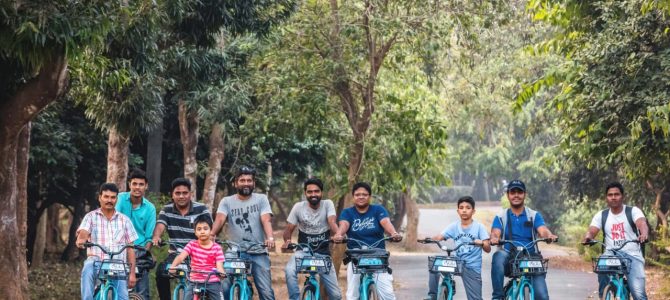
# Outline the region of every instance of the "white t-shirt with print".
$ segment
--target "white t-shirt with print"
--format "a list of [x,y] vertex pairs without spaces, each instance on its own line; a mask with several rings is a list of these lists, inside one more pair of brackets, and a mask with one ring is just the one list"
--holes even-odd
[[[631,227],[627,219],[625,212],[626,206],[624,205],[622,210],[619,214],[615,214],[610,210],[605,225],[605,229],[601,228],[602,220],[602,212],[600,211],[596,213],[592,220],[590,225],[604,231],[605,239],[606,249],[617,248],[627,240],[636,240],[638,235]],[[622,251],[640,260],[644,261],[639,244],[629,243],[622,249]],[[634,221],[636,221],[644,217],[643,211],[636,207],[632,207],[632,217]]]

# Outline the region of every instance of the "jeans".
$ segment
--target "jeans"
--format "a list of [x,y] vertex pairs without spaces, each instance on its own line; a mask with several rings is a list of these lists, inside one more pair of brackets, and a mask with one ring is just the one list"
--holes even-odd
[[[393,288],[393,278],[391,274],[385,273],[375,273],[373,276],[376,284],[378,293],[381,300],[396,300]],[[353,274],[353,264],[351,261],[347,266],[347,285],[346,300],[358,300],[360,295],[359,296],[360,278],[361,274]]]
[[[224,299],[223,294],[223,288],[221,282],[211,282],[206,285],[207,299],[216,300],[220,300]],[[194,284],[189,284],[185,291],[185,295],[184,300],[193,300],[193,292]],[[198,284],[198,286],[204,286],[204,284]]]
[[[464,265],[462,269],[461,277],[465,288],[466,294],[468,300],[482,300],[482,280],[481,273],[469,268]],[[441,277],[439,271],[435,273],[430,273],[429,278],[429,295],[432,300],[436,299],[439,285],[441,282]]]
[[[150,278],[149,270],[140,270],[141,274],[137,274],[138,279],[133,291],[138,294],[142,296],[146,300],[150,300],[150,293],[149,276]],[[139,250],[135,250],[136,257],[136,261],[141,257],[147,255],[146,251]]]
[[[94,292],[96,283],[100,283],[97,277],[101,262],[99,258],[94,256],[90,256],[85,261],[82,269],[80,282],[81,298],[84,300],[94,300]],[[119,300],[128,300],[128,295],[127,284],[125,280],[113,280],[109,282],[116,288],[116,290]]]
[[[296,251],[294,255],[289,260],[285,268],[286,281],[290,300],[298,300],[300,296],[300,292],[297,273],[296,270],[296,258],[301,258],[305,256],[304,251]],[[341,292],[338,284],[337,277],[334,267],[332,265],[329,274],[319,274],[320,280],[324,285],[327,291],[330,300],[342,300]],[[326,255],[315,253],[315,256],[325,257]]]
[[[634,300],[646,300],[647,298],[645,287],[645,281],[644,262],[634,257],[627,255],[626,253],[620,252],[623,255],[629,258],[631,263],[629,267],[628,274],[625,275],[629,287],[630,293]],[[605,274],[598,274],[599,288],[599,295],[601,298],[604,289],[609,281],[609,276]],[[613,254],[610,251],[609,255]]]
[[[492,299],[503,299],[505,296],[503,291],[505,268],[509,264],[510,254],[509,252],[503,249],[497,251],[493,254],[491,275],[493,291]],[[533,287],[536,300],[548,300],[549,298],[546,282],[546,273],[545,275],[535,276],[529,278]]]
[[[251,262],[251,271],[257,291],[258,291],[260,300],[274,300],[275,298],[271,280],[270,261],[268,254],[252,254],[242,253],[240,258],[249,259]],[[222,282],[224,295],[227,299],[232,283],[232,278],[230,276]]]

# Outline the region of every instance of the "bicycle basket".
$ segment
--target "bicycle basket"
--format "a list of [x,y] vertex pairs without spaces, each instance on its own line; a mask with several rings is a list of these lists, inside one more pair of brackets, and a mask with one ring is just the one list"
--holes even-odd
[[463,260],[456,257],[440,256],[428,256],[428,268],[431,273],[449,273],[455,275],[460,275],[462,271]]
[[251,266],[250,261],[240,258],[228,258],[224,263],[224,269],[225,273],[230,275],[241,274],[251,274]]
[[313,273],[328,274],[332,266],[332,262],[330,257],[305,256],[301,258],[297,257],[295,258],[296,262],[296,270],[300,273]]
[[124,261],[118,260],[102,260],[98,273],[98,279],[106,279],[123,280],[127,279],[128,275],[129,266]]
[[512,277],[518,277],[524,275],[529,276],[542,275],[547,273],[548,265],[548,259],[536,258],[520,258],[512,261],[511,269],[512,273]]
[[389,252],[382,250],[374,253],[366,254],[352,254],[351,258],[353,269],[354,274],[368,273],[387,273],[389,269],[389,265],[388,260],[389,256]]
[[622,275],[627,273],[630,262],[630,258],[622,257],[614,255],[602,255],[592,260],[593,264],[593,269],[595,273],[604,274],[620,274]]

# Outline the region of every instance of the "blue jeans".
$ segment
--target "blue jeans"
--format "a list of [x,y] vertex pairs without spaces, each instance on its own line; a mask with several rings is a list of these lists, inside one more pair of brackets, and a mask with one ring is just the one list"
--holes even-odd
[[[300,292],[296,269],[296,258],[301,258],[305,256],[305,253],[301,251],[297,251],[289,260],[285,268],[286,281],[290,300],[298,300],[300,296]],[[337,280],[335,269],[332,265],[329,274],[319,274],[320,280],[324,285],[327,291],[330,300],[341,300],[342,296]],[[326,255],[315,253],[315,256],[325,257]]]
[[[505,268],[509,263],[510,255],[508,251],[504,250],[498,250],[493,254],[491,275],[493,292],[492,299],[503,299],[505,296],[503,291]],[[546,282],[546,274],[539,276],[532,276],[530,279],[533,287],[536,300],[548,300],[549,298]]]
[[[482,300],[482,281],[481,274],[475,270],[471,269],[464,265],[462,269],[461,275],[466,294],[468,300]],[[438,288],[441,282],[441,277],[439,272],[433,273],[431,272],[429,276],[429,295],[431,299],[437,299]]]
[[[241,258],[248,259],[251,261],[251,272],[257,291],[258,291],[260,300],[275,300],[274,292],[272,288],[270,261],[268,254],[250,254],[242,253]],[[223,289],[224,297],[227,299],[229,295],[230,288],[232,284],[232,279],[229,277],[223,281]]]
[[[630,256],[625,253],[619,252],[623,255],[630,258],[631,263],[629,267],[628,274],[624,277],[626,277],[631,295],[634,300],[646,300],[647,298],[645,287],[645,281],[644,262],[634,257]],[[609,281],[608,275],[602,274],[598,274],[599,288],[599,296],[602,297],[603,290]],[[612,255],[611,251],[609,254]]]
[[[95,285],[100,282],[97,278],[98,273],[101,263],[98,257],[91,256],[86,259],[82,268],[80,286],[82,300],[94,300],[94,295]],[[110,282],[116,289],[119,300],[128,300],[128,295],[127,284],[125,280],[114,280]]]
[[[206,285],[207,299],[216,300],[222,300],[228,297],[223,297],[222,285],[220,282],[211,282]],[[194,298],[193,295],[194,284],[189,284],[185,291],[185,295],[184,300],[191,300]],[[198,286],[204,286],[203,284]]]

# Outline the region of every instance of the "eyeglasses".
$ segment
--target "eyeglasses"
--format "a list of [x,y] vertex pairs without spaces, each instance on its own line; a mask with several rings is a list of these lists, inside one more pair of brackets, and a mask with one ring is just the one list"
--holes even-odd
[[246,174],[255,175],[256,173],[255,169],[252,168],[247,166],[241,166],[238,170],[237,174],[238,176],[244,174]]
[[371,195],[367,193],[357,193],[352,195],[356,198],[363,197],[367,197]]

